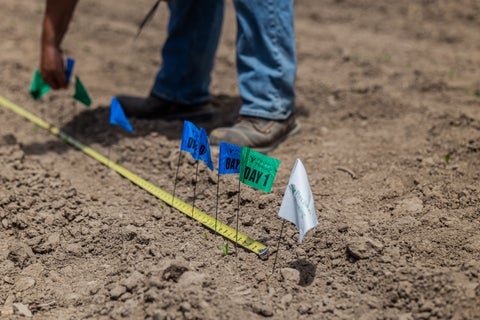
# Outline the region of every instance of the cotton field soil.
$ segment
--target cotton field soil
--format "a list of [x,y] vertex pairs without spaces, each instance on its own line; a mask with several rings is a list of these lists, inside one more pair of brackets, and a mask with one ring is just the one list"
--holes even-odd
[[[229,254],[224,256],[224,239],[140,189],[111,170],[11,112],[0,107],[0,306],[2,319],[21,319],[32,314],[35,319],[334,319],[480,319],[480,235],[480,96],[480,37],[480,8],[476,1],[342,1],[304,0],[295,3],[298,63],[297,92],[297,116],[303,130],[268,155],[282,161],[270,194],[242,185],[240,192],[240,231],[270,247],[270,258],[264,262],[255,254],[229,244]],[[43,2],[4,0],[1,5],[0,94],[39,116],[157,186],[172,192],[183,122],[132,120],[133,134],[108,125],[108,107],[111,97],[117,93],[147,95],[161,61],[159,53],[165,36],[168,14],[164,3],[150,25],[133,41],[138,23],[153,3],[149,1],[81,1],[64,43],[65,54],[76,59],[74,74],[80,76],[93,101],[89,109],[72,100],[73,89],[49,93],[37,103],[27,93],[38,59]],[[233,122],[240,103],[235,70],[235,18],[232,3],[226,1],[226,15],[211,86],[217,116],[210,122],[196,124],[208,130]],[[298,244],[298,231],[291,223],[285,226],[275,274],[271,273],[282,221],[277,215],[295,158],[301,158],[311,183],[319,224]],[[239,183],[235,176],[221,176],[218,219],[235,227]],[[202,164],[199,168],[196,207],[215,215],[217,176]],[[180,166],[176,195],[188,203],[192,202],[195,162],[186,156]]]

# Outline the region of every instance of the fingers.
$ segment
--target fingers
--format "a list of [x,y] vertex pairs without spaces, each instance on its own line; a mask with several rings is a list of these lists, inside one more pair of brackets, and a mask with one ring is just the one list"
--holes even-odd
[[41,75],[43,80],[54,90],[66,88],[67,86],[66,78],[64,73],[58,70],[41,70]]
[[65,71],[63,61],[63,57],[60,50],[58,48],[50,47],[44,47],[42,51],[41,63],[40,68],[40,73],[43,79],[51,88],[55,90],[65,88],[69,85],[66,80]]

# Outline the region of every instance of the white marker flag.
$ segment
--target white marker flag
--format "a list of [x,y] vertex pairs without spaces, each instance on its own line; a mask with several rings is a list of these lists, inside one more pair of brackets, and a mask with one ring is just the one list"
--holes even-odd
[[300,159],[297,159],[291,173],[289,182],[284,195],[279,212],[279,216],[295,224],[299,229],[299,242],[301,243],[306,233],[318,224],[317,216],[315,211],[313,197],[305,169]]

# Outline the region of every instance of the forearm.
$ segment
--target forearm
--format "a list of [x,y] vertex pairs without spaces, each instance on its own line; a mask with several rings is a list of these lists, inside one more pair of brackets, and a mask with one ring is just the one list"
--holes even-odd
[[54,89],[66,88],[68,84],[65,76],[62,52],[60,47],[64,36],[67,30],[78,0],[47,0],[45,13],[43,22],[41,46],[40,72],[44,81]]
[[68,27],[78,0],[46,0],[46,7],[43,24],[42,39],[42,46],[46,46],[50,45],[59,48]]

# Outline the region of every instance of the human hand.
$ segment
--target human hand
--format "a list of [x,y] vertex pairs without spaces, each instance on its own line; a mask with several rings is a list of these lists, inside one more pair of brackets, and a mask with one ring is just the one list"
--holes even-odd
[[54,45],[42,45],[41,59],[40,66],[40,73],[44,81],[53,89],[59,89],[66,88],[68,84],[66,79],[62,52],[60,48]]

